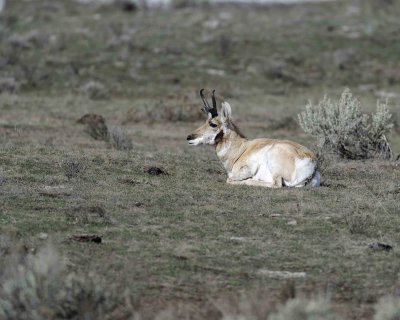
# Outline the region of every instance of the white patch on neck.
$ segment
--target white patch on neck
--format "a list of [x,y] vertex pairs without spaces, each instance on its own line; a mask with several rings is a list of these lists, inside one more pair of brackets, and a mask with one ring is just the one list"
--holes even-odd
[[224,143],[223,147],[217,152],[217,156],[220,158],[224,157],[227,153],[231,145],[231,142],[228,142]]

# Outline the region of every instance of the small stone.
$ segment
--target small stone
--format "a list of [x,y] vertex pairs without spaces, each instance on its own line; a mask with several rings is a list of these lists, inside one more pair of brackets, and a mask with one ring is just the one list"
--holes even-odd
[[160,168],[156,167],[151,167],[146,169],[146,172],[151,175],[155,175],[168,174],[165,171]]
[[41,233],[39,233],[38,238],[41,240],[46,240],[48,238],[48,234],[43,232]]
[[257,272],[258,275],[267,277],[271,278],[280,279],[302,278],[304,278],[307,276],[306,272],[300,272],[280,271],[276,271],[265,269],[259,269]]
[[231,241],[235,241],[242,242],[246,240],[246,239],[245,237],[233,236],[229,238]]
[[91,235],[86,234],[82,235],[74,235],[69,239],[81,242],[93,242],[99,244],[102,242],[102,238],[100,236],[96,235]]
[[287,225],[297,225],[297,221],[296,220],[292,220],[288,222],[287,221]]

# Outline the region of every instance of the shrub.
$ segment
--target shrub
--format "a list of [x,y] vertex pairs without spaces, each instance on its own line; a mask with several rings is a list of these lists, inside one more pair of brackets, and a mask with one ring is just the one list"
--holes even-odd
[[86,169],[86,165],[85,164],[82,160],[74,158],[67,158],[62,161],[61,166],[64,172],[65,176],[69,179],[76,177],[80,174]]
[[89,81],[84,85],[80,87],[80,91],[84,94],[85,94],[91,99],[98,100],[103,99],[107,99],[109,96],[109,92],[105,86],[101,83],[96,81]]
[[78,123],[86,125],[85,131],[93,138],[96,140],[99,140],[108,141],[109,137],[108,126],[107,128],[106,122],[104,117],[100,115],[89,113],[80,118],[77,122]]
[[375,307],[375,313],[374,320],[399,320],[400,318],[400,298],[398,297],[386,296],[388,297],[384,297],[379,300]]
[[325,96],[316,107],[310,102],[306,105],[306,109],[298,116],[300,125],[305,132],[317,137],[320,143],[321,152],[330,151],[339,155],[340,157],[350,159],[364,159],[376,157],[383,159],[390,159],[392,156],[392,152],[386,136],[390,131],[393,125],[390,121],[391,115],[388,109],[387,102],[383,103],[378,101],[376,113],[370,116],[361,112],[360,103],[352,94],[349,89],[345,89],[343,92],[339,101],[333,102]]
[[113,147],[118,150],[130,150],[134,147],[133,146],[132,142],[125,132],[119,127],[115,127],[110,130],[110,142]]
[[5,269],[0,275],[0,319],[11,320],[68,319],[128,319],[132,314],[132,310],[127,304],[129,293],[122,294],[118,293],[117,288],[111,283],[105,283],[103,279],[91,273],[83,275],[72,272],[67,272],[63,258],[53,249],[47,248],[39,251],[36,255],[29,254],[9,256],[5,264]]

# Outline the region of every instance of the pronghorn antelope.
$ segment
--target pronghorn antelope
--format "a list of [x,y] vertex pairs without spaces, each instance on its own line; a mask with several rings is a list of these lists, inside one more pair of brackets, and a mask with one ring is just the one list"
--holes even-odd
[[291,141],[271,139],[261,139],[247,140],[233,122],[231,116],[231,107],[227,102],[223,102],[220,114],[218,114],[216,99],[214,95],[215,89],[212,93],[212,106],[211,108],[203,93],[204,89],[200,93],[204,106],[201,110],[208,115],[206,122],[186,138],[190,145],[208,144],[215,145],[217,155],[228,173],[227,183],[278,188],[285,186],[290,187],[301,187],[307,185],[320,186],[320,174],[317,168],[316,158],[313,152],[301,145]]

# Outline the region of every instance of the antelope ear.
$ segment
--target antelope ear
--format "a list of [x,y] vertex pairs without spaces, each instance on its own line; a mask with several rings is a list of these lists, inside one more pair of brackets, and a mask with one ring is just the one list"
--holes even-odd
[[231,114],[232,112],[231,107],[228,102],[223,102],[222,105],[221,114],[221,118],[224,123],[228,123],[231,118]]

